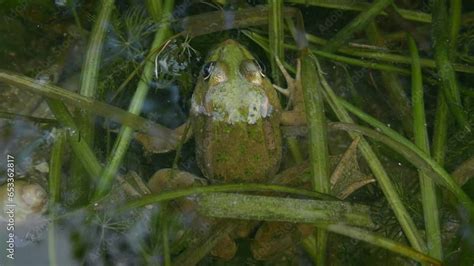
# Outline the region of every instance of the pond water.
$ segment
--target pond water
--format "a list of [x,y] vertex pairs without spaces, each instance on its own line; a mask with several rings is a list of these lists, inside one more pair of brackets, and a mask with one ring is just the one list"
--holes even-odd
[[0,265],[413,265],[421,263],[440,265],[474,265],[474,135],[474,5],[468,1],[380,0],[324,0],[252,1],[234,0],[56,1],[0,0],[0,205]]

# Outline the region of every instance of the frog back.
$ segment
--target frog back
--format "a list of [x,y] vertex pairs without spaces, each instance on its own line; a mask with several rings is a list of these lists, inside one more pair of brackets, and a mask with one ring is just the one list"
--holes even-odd
[[212,51],[207,59],[197,83],[191,101],[191,120],[196,142],[196,153],[197,161],[204,175],[213,180],[218,180],[226,182],[238,181],[253,182],[263,180],[275,174],[279,167],[281,156],[281,135],[279,126],[281,112],[281,108],[277,94],[270,81],[266,77],[257,61],[247,49],[235,41],[227,40]]
[[201,115],[195,116],[192,120],[195,131],[196,153],[196,158],[199,166],[205,176],[211,180],[227,182],[258,182],[272,177],[278,170],[282,154],[281,132],[279,126],[279,118],[277,114],[272,115],[274,116],[258,120],[255,124],[241,123],[230,125],[223,121],[216,121],[211,117]]

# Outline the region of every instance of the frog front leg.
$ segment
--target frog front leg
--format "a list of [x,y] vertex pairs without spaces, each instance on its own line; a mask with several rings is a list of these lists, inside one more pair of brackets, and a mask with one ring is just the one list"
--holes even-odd
[[283,65],[280,60],[276,56],[276,62],[282,73],[285,78],[287,85],[286,89],[280,87],[274,84],[273,87],[288,98],[288,103],[285,109],[282,113],[280,124],[286,126],[297,126],[306,125],[306,119],[305,112],[304,99],[301,80],[301,62],[298,58],[297,61],[296,78],[293,78],[288,72]]
[[[144,148],[145,152],[153,154],[158,153],[163,153],[171,151],[167,146],[162,146],[163,142],[158,139],[160,137],[150,135],[140,132],[136,132],[134,135],[135,140],[139,142]],[[193,131],[192,130],[190,121],[188,119],[185,123],[173,130],[173,134],[178,142],[173,146],[177,147],[180,141],[185,144],[193,135]]]

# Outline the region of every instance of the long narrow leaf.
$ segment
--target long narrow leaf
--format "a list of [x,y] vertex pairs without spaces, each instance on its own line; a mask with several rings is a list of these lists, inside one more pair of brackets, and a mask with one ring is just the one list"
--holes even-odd
[[[351,138],[361,137],[359,145],[359,148],[361,152],[375,176],[396,217],[409,241],[414,248],[420,251],[426,251],[426,246],[413,220],[409,214],[393,184],[378,158],[367,141],[358,134],[350,133]],[[318,68],[321,81],[324,88],[325,97],[331,108],[336,114],[339,120],[345,123],[353,123],[353,121],[327,82],[319,66]]]
[[368,23],[376,16],[382,12],[388,5],[392,3],[392,0],[375,0],[366,10],[361,13],[342,29],[338,31],[336,35],[324,46],[323,50],[326,52],[332,52],[336,51],[348,41],[352,36],[356,32],[361,30],[365,28]]
[[[387,134],[387,130],[392,130],[384,125],[375,126],[382,134],[374,130],[369,129],[351,123],[341,126],[336,126],[339,128],[354,131],[368,136],[379,141],[383,142],[398,152],[410,161],[418,168],[429,173],[430,177],[454,194],[461,204],[469,211],[471,215],[474,215],[474,204],[469,196],[463,191],[452,177],[437,163],[433,159],[429,157],[412,143],[404,138],[394,131]],[[347,103],[341,103],[350,111],[364,121],[372,125],[377,124],[372,121],[372,118],[367,119],[366,114],[364,114],[359,110]],[[395,137],[392,133],[397,134]]]
[[[428,156],[430,154],[424,107],[424,101],[423,86],[420,60],[417,47],[414,39],[408,34],[408,43],[412,59],[412,96],[413,116],[414,120],[413,124],[414,128],[413,131],[416,145]],[[425,227],[427,238],[428,253],[435,258],[442,259],[442,250],[440,226],[438,206],[435,183],[434,180],[430,179],[423,170],[419,170],[421,195],[424,215]]]
[[341,223],[356,226],[373,228],[374,225],[370,217],[370,209],[366,206],[339,201],[329,201],[298,199],[294,199],[283,197],[277,197],[250,195],[246,195],[234,193],[212,193],[200,195],[198,202],[198,211],[206,216],[221,218],[229,218],[249,220],[286,222],[299,223]]

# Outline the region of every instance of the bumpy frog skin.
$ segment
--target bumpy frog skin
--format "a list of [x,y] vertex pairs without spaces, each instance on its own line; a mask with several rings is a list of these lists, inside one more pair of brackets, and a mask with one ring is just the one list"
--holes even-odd
[[277,95],[270,81],[266,78],[257,62],[247,49],[233,40],[227,40],[219,45],[208,57],[200,76],[192,98],[191,121],[194,130],[196,142],[196,155],[198,163],[205,176],[213,180],[220,180],[225,182],[240,181],[257,181],[266,179],[274,175],[278,169],[281,158],[281,135],[279,127],[281,108]]

